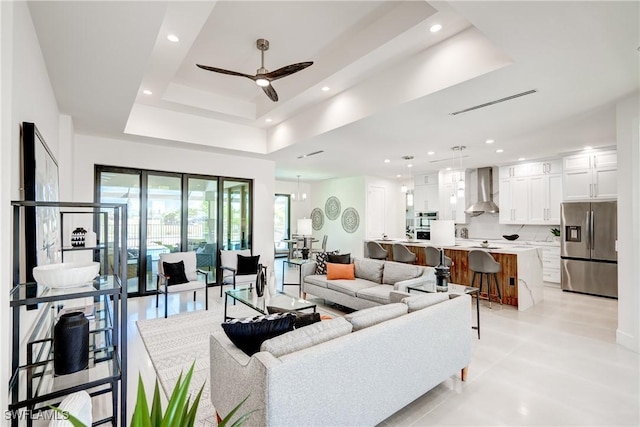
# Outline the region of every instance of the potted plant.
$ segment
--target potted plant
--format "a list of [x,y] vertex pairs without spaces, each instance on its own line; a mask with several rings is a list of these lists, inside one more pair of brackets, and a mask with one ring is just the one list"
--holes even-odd
[[[178,426],[193,427],[197,409],[204,387],[204,383],[192,403],[188,391],[195,364],[195,361],[182,381],[182,373],[181,373],[168,401],[166,409],[163,414],[158,383],[156,378],[151,410],[149,411],[145,389],[140,375],[139,374],[137,399],[133,415],[131,420],[130,427],[147,427]],[[52,409],[64,415],[67,420],[75,427],[87,427],[71,414],[56,407],[51,406]],[[217,426],[226,427],[230,420],[250,396],[246,396]],[[253,411],[243,415],[229,427],[240,427]]]
[[561,233],[560,229],[556,228],[551,228],[550,231],[553,236],[553,240],[556,241],[557,241],[560,239]]

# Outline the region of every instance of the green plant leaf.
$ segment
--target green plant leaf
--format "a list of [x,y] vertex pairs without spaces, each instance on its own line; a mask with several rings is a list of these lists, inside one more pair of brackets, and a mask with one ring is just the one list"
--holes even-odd
[[195,361],[191,366],[183,381],[181,381],[183,375],[180,375],[167,406],[161,426],[164,427],[170,427],[174,426],[178,427],[182,427],[182,418],[183,410],[188,394],[188,390],[195,366]]
[[60,409],[60,408],[49,405],[49,408],[63,415],[66,419],[69,422],[75,427],[87,427],[87,426],[67,411]]
[[187,426],[194,426],[197,410],[201,397],[204,388],[204,384],[203,384],[192,405],[184,420]]
[[[228,423],[229,423],[231,419],[240,408],[247,400],[249,398],[250,394],[249,394],[235,407],[230,411],[227,415],[218,425],[218,427],[226,427]],[[237,427],[242,425],[251,414],[259,410],[256,409],[244,414],[237,419],[230,427]]]
[[150,417],[150,423],[152,427],[160,427],[163,418],[161,401],[159,387],[157,377],[155,383],[154,392],[152,406]]
[[152,427],[149,414],[149,410],[147,402],[146,394],[144,386],[141,375],[139,373],[137,397],[136,403],[130,426],[133,427]]

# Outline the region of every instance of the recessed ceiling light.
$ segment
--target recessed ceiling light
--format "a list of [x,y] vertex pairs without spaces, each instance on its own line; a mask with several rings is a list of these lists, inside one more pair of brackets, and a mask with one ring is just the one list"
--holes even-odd
[[436,153],[434,151],[430,151],[426,153],[428,154],[426,155],[432,156]]
[[484,142],[487,144],[491,144],[495,142],[493,139],[488,139]]
[[271,123],[272,121],[272,119],[270,118],[266,118],[265,121],[267,123]]
[[177,35],[173,34],[169,34],[167,37],[168,40],[175,43],[180,41]]
[[451,170],[451,167],[446,167],[446,170],[449,171]]
[[433,24],[429,29],[430,32],[434,33],[440,31],[442,29],[442,25],[440,24]]
[[408,168],[412,168],[413,166],[413,164],[408,164],[407,166]]
[[324,86],[320,89],[325,92],[326,92],[330,90],[330,87],[326,86]]
[[505,151],[502,149],[498,149],[497,148],[496,153],[501,153]]
[[403,176],[401,174],[397,174],[396,177],[396,178],[400,178]]
[[527,159],[523,157],[521,157],[517,159],[519,160],[517,161],[523,161]]
[[143,90],[143,94],[148,95],[152,95],[152,91],[148,90]]
[[585,146],[584,149],[586,151],[590,150],[593,148],[590,146]]
[[384,163],[390,163],[390,159],[386,159],[385,158]]

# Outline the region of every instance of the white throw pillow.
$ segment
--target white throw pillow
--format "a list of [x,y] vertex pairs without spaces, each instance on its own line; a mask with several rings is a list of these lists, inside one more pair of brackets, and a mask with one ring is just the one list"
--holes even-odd
[[408,311],[411,312],[417,311],[438,303],[445,301],[449,299],[449,293],[424,293],[426,294],[417,295],[405,298],[401,301],[408,306]]

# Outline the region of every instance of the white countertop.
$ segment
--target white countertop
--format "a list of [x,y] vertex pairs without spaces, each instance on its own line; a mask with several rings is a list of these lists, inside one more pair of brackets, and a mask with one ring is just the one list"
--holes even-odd
[[[535,250],[544,246],[559,246],[559,242],[539,241],[508,241],[504,239],[495,239],[497,240],[488,239],[489,247],[485,249],[489,252],[512,254]],[[445,249],[462,250],[483,249],[480,244],[485,239],[456,239],[455,246],[445,246]],[[395,243],[400,243],[412,246],[424,246],[431,245],[430,241],[426,240],[410,240],[399,238],[390,238],[388,239],[373,239],[377,242],[390,244]]]

